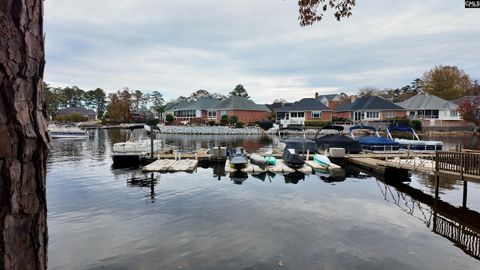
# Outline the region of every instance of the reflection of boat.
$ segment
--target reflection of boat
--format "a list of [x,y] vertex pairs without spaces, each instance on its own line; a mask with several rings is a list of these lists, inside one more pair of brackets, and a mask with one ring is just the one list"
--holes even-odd
[[256,174],[251,174],[251,176],[258,179],[262,181],[265,181],[267,174],[266,172],[262,173]]
[[73,139],[84,139],[89,138],[91,133],[82,129],[77,126],[59,126],[54,124],[50,124],[48,127],[48,131],[52,139],[68,138]]
[[308,152],[312,154],[316,152],[317,152],[317,146],[316,142],[302,137],[292,137],[281,141],[286,144],[286,148],[293,149],[298,153],[302,154]]
[[[440,141],[430,141],[420,140],[414,129],[410,127],[400,126],[393,126],[387,128],[387,134],[389,138],[400,144],[401,149],[406,149],[416,151],[441,151],[443,147],[443,143]],[[412,134],[412,139],[393,138],[391,133],[396,131],[399,132],[407,132]]]
[[[131,165],[135,165],[139,163],[141,158],[145,156],[149,153],[151,153],[152,148],[151,145],[151,140],[133,140],[133,132],[131,132],[130,136],[127,141],[120,143],[116,143],[113,145],[112,158],[114,163],[121,163]],[[161,149],[161,140],[153,139],[153,151],[155,152]]]
[[231,166],[236,169],[241,169],[246,167],[248,163],[248,161],[246,157],[244,148],[240,147],[236,147],[233,152],[231,156],[229,161]]
[[[380,136],[375,128],[371,126],[354,126],[350,128],[351,137],[358,141],[361,145],[364,151],[378,152],[389,151],[398,151],[400,148],[400,144],[388,138],[382,137]],[[373,131],[374,135],[369,135],[355,138],[354,131]]]
[[[345,135],[341,134],[344,128],[341,126],[327,126],[317,131],[314,140],[317,144],[318,149],[327,150],[331,148],[344,148],[346,153],[358,153],[362,151],[362,147],[361,147],[360,143],[349,137]],[[328,132],[328,134],[321,136],[322,132]]]
[[300,180],[304,180],[305,179],[305,175],[301,172],[296,171],[288,174],[286,174],[284,175],[285,183],[297,184]]
[[251,163],[256,165],[263,169],[267,166],[267,160],[263,157],[257,154],[253,153],[250,156],[250,161]]
[[246,172],[240,171],[236,171],[229,174],[230,179],[235,183],[235,184],[240,185],[245,181],[248,179],[248,174]]
[[295,169],[302,168],[305,163],[305,161],[296,153],[295,149],[289,148],[285,148],[283,155],[283,159],[287,166],[288,166]]

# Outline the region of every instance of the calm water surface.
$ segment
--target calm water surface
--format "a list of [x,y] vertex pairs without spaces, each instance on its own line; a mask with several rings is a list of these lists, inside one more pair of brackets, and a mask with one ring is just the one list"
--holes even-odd
[[[217,170],[199,168],[196,173],[144,174],[138,169],[112,169],[110,154],[112,143],[123,140],[125,133],[119,130],[98,130],[94,139],[79,141],[54,141],[48,164],[47,189],[49,216],[49,269],[479,269],[480,261],[465,252],[444,236],[432,231],[433,221],[439,214],[429,205],[376,179],[355,171],[343,181],[334,182],[325,175],[313,175],[293,180],[280,175],[267,176],[263,179],[250,177],[243,182],[223,175]],[[277,143],[277,138],[253,136],[233,137],[167,135],[163,139],[168,145],[190,149],[216,145],[243,145],[250,151]],[[462,183],[454,181],[443,183],[441,190],[441,199],[455,206],[462,205]],[[430,194],[434,193],[433,182],[428,176],[414,175],[409,185]],[[469,209],[480,211],[480,185],[468,184]],[[480,243],[478,239],[475,247],[478,253]]]

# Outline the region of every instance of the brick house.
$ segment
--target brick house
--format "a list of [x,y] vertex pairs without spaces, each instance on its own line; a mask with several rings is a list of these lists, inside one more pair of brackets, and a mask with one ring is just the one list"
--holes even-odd
[[329,108],[321,101],[317,99],[313,98],[304,98],[292,104],[284,106],[276,110],[276,120],[278,124],[282,127],[287,127],[290,125],[300,125],[304,126],[306,121],[310,120],[331,121],[333,114],[333,110]]
[[335,118],[341,118],[355,122],[367,122],[382,121],[395,118],[406,118],[406,110],[402,107],[380,97],[376,96],[364,96],[357,99],[351,103],[347,103],[339,105],[335,110]]
[[458,110],[458,105],[454,103],[432,95],[418,94],[402,102],[396,104],[406,109],[408,118],[420,120],[422,121],[423,126],[463,126],[468,124],[467,122],[463,121]]
[[237,96],[230,96],[230,97],[220,102],[213,107],[213,109],[208,110],[209,119],[215,117],[216,121],[220,122],[222,116],[226,115],[230,117],[234,115],[238,117],[238,121],[243,123],[248,124],[254,123],[261,120],[267,119],[271,111],[264,105],[258,104],[249,99]]
[[211,120],[216,120],[216,112],[213,108],[221,101],[214,98],[202,98],[195,101],[181,101],[177,103],[173,104],[169,104],[168,108],[166,108],[166,112],[171,113],[175,118],[176,122],[201,123],[205,123]]
[[97,113],[93,110],[84,108],[76,107],[69,107],[67,108],[66,108],[58,110],[55,116],[66,115],[75,114],[79,114],[88,119],[88,121],[93,121],[97,120]]

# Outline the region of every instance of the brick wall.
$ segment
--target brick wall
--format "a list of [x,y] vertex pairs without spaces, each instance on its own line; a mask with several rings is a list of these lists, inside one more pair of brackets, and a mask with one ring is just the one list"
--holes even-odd
[[[227,114],[230,118],[233,114],[237,116],[239,120],[237,121],[247,124],[262,120],[267,119],[270,113],[271,112],[261,111],[237,110],[229,110],[231,111],[227,111]],[[217,122],[220,122],[221,118],[221,110],[217,110]]]
[[334,112],[333,116],[335,116],[337,118],[342,118],[346,119],[351,120],[351,113],[349,112]]
[[333,112],[331,111],[323,111],[322,113],[322,117],[320,118],[313,118],[312,116],[312,112],[310,111],[306,111],[305,114],[305,120],[315,120],[326,121],[330,121],[332,120]]
[[[381,120],[385,120],[393,118],[405,118],[406,116],[406,111],[383,111],[381,114]],[[393,112],[394,113],[394,117],[387,117],[387,115],[389,112]]]

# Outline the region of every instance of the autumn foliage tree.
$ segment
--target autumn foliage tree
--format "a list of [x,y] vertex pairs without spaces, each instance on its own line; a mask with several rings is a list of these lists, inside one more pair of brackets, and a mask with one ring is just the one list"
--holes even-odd
[[473,123],[477,125],[480,125],[480,96],[473,99],[465,99],[460,103],[459,107],[459,111],[462,116],[463,120]]
[[424,92],[434,95],[447,100],[452,100],[457,99],[463,96],[470,91],[472,86],[472,82],[469,76],[462,70],[455,66],[443,66],[439,65],[424,74],[422,79],[422,83],[421,87]]

